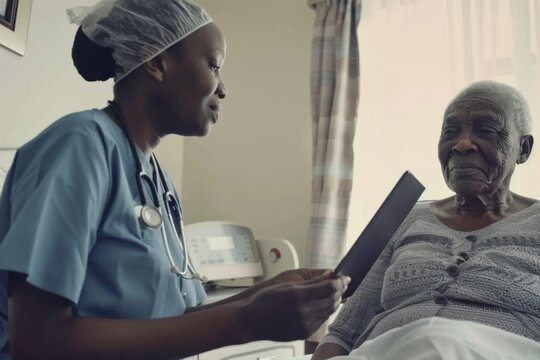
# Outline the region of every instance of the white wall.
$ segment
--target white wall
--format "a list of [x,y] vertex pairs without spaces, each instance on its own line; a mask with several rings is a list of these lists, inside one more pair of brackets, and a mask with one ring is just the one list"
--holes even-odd
[[182,194],[187,223],[209,220],[224,220],[238,223],[251,227],[257,238],[286,238],[293,242],[298,251],[303,265],[310,211],[311,159],[311,125],[309,95],[310,55],[314,12],[308,8],[305,0],[199,0],[223,31],[228,43],[228,51],[222,77],[228,90],[219,121],[207,137],[185,139],[184,173]]
[[[22,57],[0,46],[0,66],[1,72],[0,101],[0,147],[17,147],[29,140],[55,120],[65,114],[90,108],[100,108],[106,105],[106,101],[112,97],[112,81],[88,83],[81,78],[72,64],[71,55],[71,48],[77,27],[68,23],[65,9],[76,6],[94,4],[96,0],[34,0],[32,9],[26,55]],[[169,170],[177,185],[180,185],[182,164],[182,138],[166,138],[158,152],[163,163]]]
[[0,89],[0,146],[19,146],[30,139],[54,120],[66,113],[82,109],[103,106],[111,93],[111,84],[87,83],[79,77],[71,61],[71,47],[77,27],[68,23],[65,9],[76,5],[92,4],[93,0],[34,0],[31,16],[26,55],[22,57],[0,46],[0,62],[2,82]]

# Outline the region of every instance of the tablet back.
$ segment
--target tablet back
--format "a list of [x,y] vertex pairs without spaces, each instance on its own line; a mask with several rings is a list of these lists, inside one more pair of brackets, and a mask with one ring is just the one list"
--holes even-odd
[[399,180],[378,210],[348,252],[335,269],[335,274],[340,275],[346,275],[351,277],[351,281],[346,292],[343,296],[345,298],[351,296],[369,271],[385,247],[413,207],[421,195],[425,188],[410,172],[406,171]]

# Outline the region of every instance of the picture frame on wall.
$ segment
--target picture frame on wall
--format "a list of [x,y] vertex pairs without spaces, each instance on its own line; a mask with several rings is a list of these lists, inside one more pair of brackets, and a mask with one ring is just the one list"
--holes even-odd
[[30,20],[30,16],[33,0],[0,0],[0,45],[22,56],[25,54]]

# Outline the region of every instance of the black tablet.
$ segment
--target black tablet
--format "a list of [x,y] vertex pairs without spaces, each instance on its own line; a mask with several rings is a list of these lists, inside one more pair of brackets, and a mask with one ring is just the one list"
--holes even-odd
[[373,265],[385,247],[397,230],[417,201],[425,188],[410,172],[406,171],[401,177],[356,241],[345,256],[338,265],[335,270],[335,275],[346,275],[351,277],[351,281],[343,297],[346,298],[353,294]]

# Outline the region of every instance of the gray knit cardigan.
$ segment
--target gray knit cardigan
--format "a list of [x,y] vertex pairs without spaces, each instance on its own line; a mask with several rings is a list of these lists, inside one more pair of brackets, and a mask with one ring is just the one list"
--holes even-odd
[[321,343],[336,343],[350,351],[364,342],[392,329],[412,322],[418,319],[436,316],[447,318],[473,321],[502,329],[540,342],[540,200],[530,207],[479,230],[468,232],[453,230],[442,223],[432,212],[428,202],[420,202],[412,210],[355,293],[344,305]]

